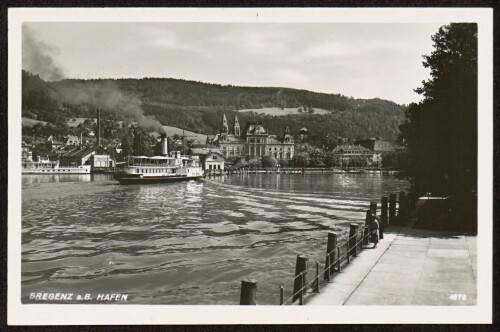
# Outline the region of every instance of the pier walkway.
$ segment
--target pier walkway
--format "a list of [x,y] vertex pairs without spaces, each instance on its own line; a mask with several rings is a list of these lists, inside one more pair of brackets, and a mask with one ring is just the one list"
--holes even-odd
[[402,227],[389,226],[384,234],[384,239],[379,241],[377,248],[371,249],[372,243],[356,257],[351,264],[344,267],[341,272],[333,277],[332,282],[321,288],[320,293],[307,297],[306,305],[476,305],[477,293],[476,281],[477,277],[477,237],[445,232],[416,229],[409,225]]

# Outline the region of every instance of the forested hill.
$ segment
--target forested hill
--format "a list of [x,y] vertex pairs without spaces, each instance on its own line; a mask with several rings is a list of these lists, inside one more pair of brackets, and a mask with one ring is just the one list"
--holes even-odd
[[[236,113],[243,125],[249,121],[262,121],[270,133],[281,134],[287,124],[294,134],[303,126],[309,128],[312,135],[320,137],[328,135],[352,138],[378,136],[394,141],[398,134],[398,128],[404,119],[404,107],[389,101],[378,99],[356,99],[338,94],[328,94],[287,88],[226,86],[166,78],[75,80],[65,80],[54,82],[45,82],[37,76],[23,71],[23,117],[52,122],[59,122],[68,117],[95,117],[95,106],[100,105],[105,116],[119,120],[133,112],[135,106],[146,115],[153,115],[164,125],[174,126],[206,134],[214,134],[219,130],[222,114],[226,113],[231,124]],[[270,107],[285,108],[303,108],[304,113],[279,116],[259,114],[252,112],[237,112],[241,109],[257,109]],[[314,108],[330,111],[326,114],[314,114]]]

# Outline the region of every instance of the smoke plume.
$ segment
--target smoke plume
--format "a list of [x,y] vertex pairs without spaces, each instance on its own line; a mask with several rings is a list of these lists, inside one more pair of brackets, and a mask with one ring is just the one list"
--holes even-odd
[[[130,122],[135,122],[140,127],[149,131],[155,131],[163,134],[164,129],[160,122],[153,117],[145,116],[141,107],[142,103],[138,97],[124,94],[120,89],[116,82],[109,80],[100,80],[74,81],[72,80],[61,83],[54,83],[58,93],[61,97],[63,102],[70,105],[89,105],[95,108],[99,107],[104,111],[112,112],[116,114],[117,118]],[[25,24],[23,25],[22,56],[22,66],[24,70],[39,75],[44,81],[58,81],[65,78],[65,70],[54,61],[54,56],[58,55],[61,51],[55,46],[47,43],[41,40],[37,32]]]
[[48,44],[41,40],[39,38],[38,34],[24,23],[22,33],[22,68],[25,70],[38,75],[43,79],[47,81],[55,81],[63,79],[65,76],[64,71],[61,67],[57,66],[54,60],[54,56],[60,55],[60,50],[56,46]]
[[105,112],[112,112],[120,119],[129,122],[135,122],[140,127],[149,131],[156,131],[163,134],[164,129],[160,122],[153,117],[144,115],[142,108],[142,102],[137,96],[128,95],[123,93],[116,82],[111,80],[92,80],[88,81],[74,81],[69,85],[58,84],[58,92],[68,104],[81,105],[88,105],[94,108],[98,107]]

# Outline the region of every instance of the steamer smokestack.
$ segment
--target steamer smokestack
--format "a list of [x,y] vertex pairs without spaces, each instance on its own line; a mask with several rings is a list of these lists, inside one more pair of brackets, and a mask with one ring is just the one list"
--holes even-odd
[[101,131],[100,114],[100,108],[97,108],[97,146],[99,146],[101,145],[100,136]]
[[161,154],[165,156],[168,156],[168,147],[167,142],[166,135],[167,134],[163,133],[161,135]]

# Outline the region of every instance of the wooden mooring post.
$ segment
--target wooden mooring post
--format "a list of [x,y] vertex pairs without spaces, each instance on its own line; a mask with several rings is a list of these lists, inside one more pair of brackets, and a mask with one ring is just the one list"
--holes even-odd
[[349,244],[350,251],[354,249],[354,256],[357,256],[358,249],[357,240],[359,231],[359,224],[350,223]]
[[[369,227],[372,220],[371,219],[371,209],[370,209],[366,211],[365,223],[366,224],[364,225]],[[367,235],[369,231],[369,228],[366,228],[365,226],[363,234],[364,235],[363,244],[366,245],[369,243],[369,239]]]
[[336,260],[337,252],[336,247],[337,249],[337,234],[333,232],[329,232],[328,234],[327,245],[326,256],[325,267],[324,280],[326,280],[330,281],[330,277],[334,272],[335,267],[334,263]]
[[370,210],[373,211],[373,212],[376,216],[377,210],[377,203],[373,201],[371,202],[370,203]]
[[406,194],[404,191],[400,191],[399,196],[399,203],[398,216],[398,220],[400,225],[404,225],[406,221],[407,209],[407,199]]
[[396,194],[390,194],[389,197],[389,216],[387,224],[396,224]]
[[257,282],[254,280],[242,280],[240,298],[240,305],[256,305],[256,300]]
[[384,231],[386,226],[388,223],[388,198],[387,196],[383,196],[381,200],[381,221],[379,227],[379,233],[380,239],[383,239],[384,235]]
[[340,256],[341,258],[340,250],[340,246],[337,246],[337,258],[338,256],[337,265],[338,272],[341,272],[341,261]]
[[316,274],[315,279],[313,286],[313,291],[319,293],[320,291],[319,284],[319,263],[317,260],[315,263],[316,270]]
[[292,302],[294,302],[299,298],[299,304],[303,305],[303,295],[305,292],[305,285],[307,282],[307,278],[308,258],[304,255],[298,255],[297,257],[296,264],[293,295]]

